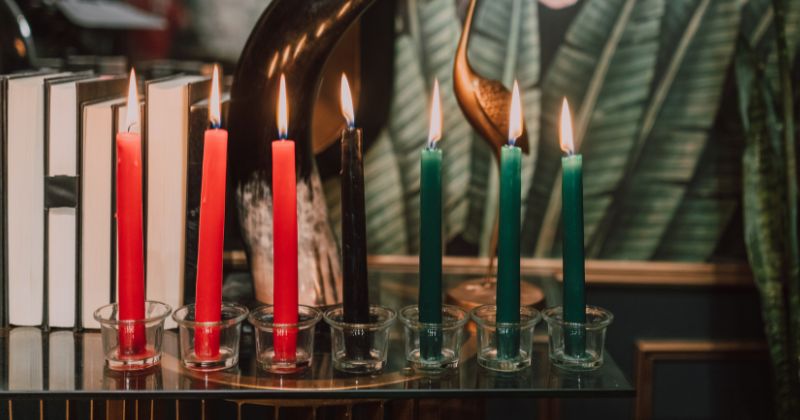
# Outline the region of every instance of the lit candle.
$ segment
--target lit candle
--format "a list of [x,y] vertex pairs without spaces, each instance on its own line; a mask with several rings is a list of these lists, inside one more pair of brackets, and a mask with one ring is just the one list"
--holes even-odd
[[[523,131],[523,120],[518,86],[516,80],[513,87],[509,121],[508,144],[502,147],[501,152],[498,241],[497,306],[496,322],[501,323],[520,323],[520,240],[519,240],[521,209],[521,149],[514,144]],[[497,328],[499,358],[512,358],[517,356],[519,349],[519,337],[518,330]]]
[[[285,78],[282,73],[280,81],[277,116],[279,133],[279,139],[272,142],[273,241],[273,290],[274,320],[276,324],[296,324],[298,320],[298,277],[296,179],[295,160],[295,142],[288,139],[288,110]],[[296,355],[296,329],[284,328],[276,328],[273,333],[275,356],[276,360],[293,361]]]
[[[442,257],[442,244],[441,221],[442,214],[441,179],[442,151],[436,147],[441,137],[442,121],[438,79],[434,85],[431,107],[429,135],[427,145],[421,153],[420,198],[420,246],[419,265],[420,275],[419,298],[419,322],[424,323],[440,324],[442,320],[441,307]],[[441,354],[441,335],[439,330],[425,330],[421,336],[420,347],[421,356],[426,359],[437,359]]]
[[[341,81],[341,107],[347,124],[341,135],[341,189],[343,284],[343,318],[346,323],[368,323],[369,319],[366,237],[363,164],[362,151],[362,130],[355,128],[353,103],[347,77],[343,73]],[[346,351],[354,357],[358,358],[366,347],[365,343],[354,341],[347,343]]]
[[[562,199],[563,247],[562,251],[564,280],[563,281],[563,313],[564,321],[571,323],[585,323],[585,286],[584,253],[583,212],[582,166],[582,155],[574,153],[573,139],[570,112],[566,97],[562,105],[560,132],[560,142],[561,148],[566,154],[562,159]],[[567,328],[565,332],[565,351],[568,355],[576,357],[583,356],[585,349],[585,328]]]
[[[144,294],[144,283],[142,181],[142,162],[138,92],[137,94],[135,72],[131,69],[127,105],[127,117],[126,126],[116,136],[116,152],[117,156],[116,175],[116,205],[119,269],[118,294],[119,319],[122,321],[143,320],[145,311]],[[133,327],[122,323],[119,332],[119,352],[121,357],[140,354],[145,351],[146,340],[144,324],[138,323]]]
[[[205,131],[204,140],[200,214],[197,271],[195,320],[199,322],[219,322],[221,317],[222,283],[222,261],[224,234],[227,144],[228,132],[221,128],[220,94],[218,68],[214,66],[209,103],[209,118],[211,128]],[[213,359],[219,356],[219,329],[215,327],[198,327],[195,336],[195,351],[197,359]]]

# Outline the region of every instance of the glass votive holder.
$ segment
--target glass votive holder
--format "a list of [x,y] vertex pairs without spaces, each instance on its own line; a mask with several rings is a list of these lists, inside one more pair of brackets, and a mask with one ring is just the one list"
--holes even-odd
[[216,371],[230,368],[237,365],[239,357],[239,347],[242,323],[249,313],[248,309],[243,305],[228,303],[222,303],[220,321],[202,322],[196,320],[196,304],[182,306],[173,313],[172,317],[178,325],[179,331],[179,351],[181,361],[184,367],[193,370],[207,372]]
[[264,305],[252,311],[249,318],[255,329],[257,363],[260,368],[268,372],[280,374],[287,374],[299,372],[311,366],[313,359],[315,326],[321,318],[320,310],[304,305],[298,305],[298,322],[276,324],[274,317],[274,305]]
[[426,372],[436,372],[447,369],[452,369],[458,366],[464,326],[469,319],[467,312],[457,306],[447,305],[442,305],[441,312],[441,323],[425,323],[419,321],[419,305],[412,305],[399,310],[399,317],[404,326],[405,348],[406,359],[415,370]]
[[478,350],[477,355],[478,364],[490,370],[502,372],[512,372],[524,369],[531,365],[534,330],[541,317],[536,309],[524,306],[520,306],[520,322],[497,322],[496,317],[497,309],[496,305],[484,305],[473,309],[470,316],[477,325]]
[[331,352],[334,369],[344,372],[358,374],[374,373],[383,369],[387,362],[389,347],[389,330],[396,317],[396,312],[389,308],[373,305],[369,306],[369,322],[361,323],[350,323],[344,321],[344,312],[342,306],[337,306],[325,312],[324,316],[325,322],[331,327]]
[[585,310],[586,316],[586,323],[565,322],[563,316],[563,307],[559,306],[548,308],[543,311],[543,317],[548,327],[549,343],[549,357],[552,364],[565,370],[574,371],[589,371],[594,370],[602,366],[605,339],[607,328],[613,320],[613,314],[609,311],[599,307],[587,305]]
[[144,370],[159,364],[161,358],[164,327],[164,321],[171,312],[171,306],[155,301],[145,301],[145,307],[144,318],[136,320],[119,320],[118,304],[114,303],[100,307],[93,314],[95,320],[100,323],[103,349],[105,360],[109,369],[121,371]]

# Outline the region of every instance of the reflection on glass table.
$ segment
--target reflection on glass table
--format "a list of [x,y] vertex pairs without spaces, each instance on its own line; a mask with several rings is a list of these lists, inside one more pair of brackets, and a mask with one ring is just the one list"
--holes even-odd
[[[330,335],[326,325],[318,328],[312,368],[301,374],[277,375],[259,370],[255,358],[252,328],[248,327],[242,338],[239,366],[225,371],[206,374],[187,371],[179,363],[177,331],[167,331],[164,338],[164,354],[161,365],[149,371],[135,374],[114,372],[104,366],[101,337],[98,332],[44,331],[27,327],[10,329],[2,335],[3,377],[0,393],[4,398],[46,392],[48,397],[81,398],[99,397],[120,398],[171,398],[194,397],[266,398],[279,397],[312,398],[369,398],[504,397],[631,397],[634,390],[611,356],[606,355],[605,365],[595,372],[578,374],[561,371],[549,364],[545,328],[540,324],[535,337],[532,366],[514,374],[495,373],[477,366],[474,325],[468,323],[459,367],[451,372],[434,377],[418,375],[406,365],[404,358],[402,328],[398,323],[392,327],[388,365],[380,374],[364,376],[344,374],[333,370],[330,354]],[[415,274],[372,271],[370,284],[372,300],[393,308],[399,309],[416,301],[417,279]],[[558,304],[559,284],[554,279],[526,278],[543,289],[548,305]],[[471,276],[447,274],[444,283],[447,288]]]

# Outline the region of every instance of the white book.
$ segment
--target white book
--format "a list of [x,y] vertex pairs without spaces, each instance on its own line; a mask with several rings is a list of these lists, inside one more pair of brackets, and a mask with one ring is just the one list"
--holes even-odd
[[68,74],[49,74],[30,77],[8,79],[7,86],[6,176],[7,271],[9,323],[13,325],[34,326],[42,324],[44,308],[44,116],[44,82],[47,78],[64,76]]
[[105,368],[105,356],[102,346],[102,335],[99,333],[86,333],[81,334],[81,346],[82,354],[81,361],[82,377],[83,377],[81,386],[83,390],[100,390],[105,389],[104,378],[106,377]]
[[42,333],[38,328],[30,327],[18,327],[10,330],[9,334],[8,357],[8,367],[9,371],[8,384],[9,390],[36,391],[43,389],[43,368]]
[[[164,302],[175,309],[183,303],[184,249],[186,205],[186,177],[189,105],[189,84],[207,79],[201,76],[186,76],[149,84],[146,92],[147,134],[147,228],[146,265],[147,299]],[[177,324],[169,317],[165,328],[174,328]]]
[[75,390],[75,338],[72,331],[62,331],[51,332],[49,336],[48,377],[48,390]]
[[113,106],[126,100],[122,98],[85,105],[82,111],[83,124],[81,144],[82,155],[81,198],[81,227],[82,301],[81,310],[82,324],[84,328],[100,328],[99,323],[92,317],[96,309],[112,301],[111,285],[112,281],[112,248],[112,226],[114,222],[112,209],[113,191],[113,172],[115,168],[113,157],[115,143]]
[[[75,326],[77,232],[76,227],[77,207],[51,207],[47,211],[47,248],[45,257],[47,262],[48,326],[70,328]],[[48,87],[46,104],[47,128],[46,138],[47,156],[47,177],[77,177],[77,171],[77,89],[76,84],[80,79],[70,78],[64,80],[47,83]]]

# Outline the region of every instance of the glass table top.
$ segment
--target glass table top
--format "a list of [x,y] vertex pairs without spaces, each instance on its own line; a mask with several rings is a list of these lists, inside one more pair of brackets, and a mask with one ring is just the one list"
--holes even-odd
[[[242,338],[239,366],[226,371],[204,374],[183,369],[178,358],[177,331],[166,331],[164,339],[164,352],[161,365],[146,372],[134,373],[113,372],[104,366],[101,337],[98,332],[44,331],[37,328],[21,327],[5,330],[0,338],[2,353],[2,379],[0,397],[29,396],[52,398],[303,398],[323,399],[360,398],[577,397],[631,397],[635,390],[610,355],[606,353],[604,366],[595,372],[578,374],[563,371],[549,364],[545,328],[540,324],[535,341],[532,367],[513,374],[493,372],[478,366],[475,354],[477,345],[472,325],[468,324],[459,367],[451,372],[437,376],[422,376],[407,367],[404,358],[402,328],[398,321],[392,328],[388,365],[381,373],[365,376],[357,376],[334,371],[332,367],[328,327],[320,324],[317,329],[313,366],[306,373],[291,375],[275,375],[259,370],[255,361],[253,336],[248,325]],[[383,305],[398,309],[413,302],[416,294],[416,275],[372,271],[371,278],[372,297]],[[526,279],[542,288],[547,299],[558,292],[559,284],[551,279]],[[445,288],[468,278],[458,275],[445,275]]]

